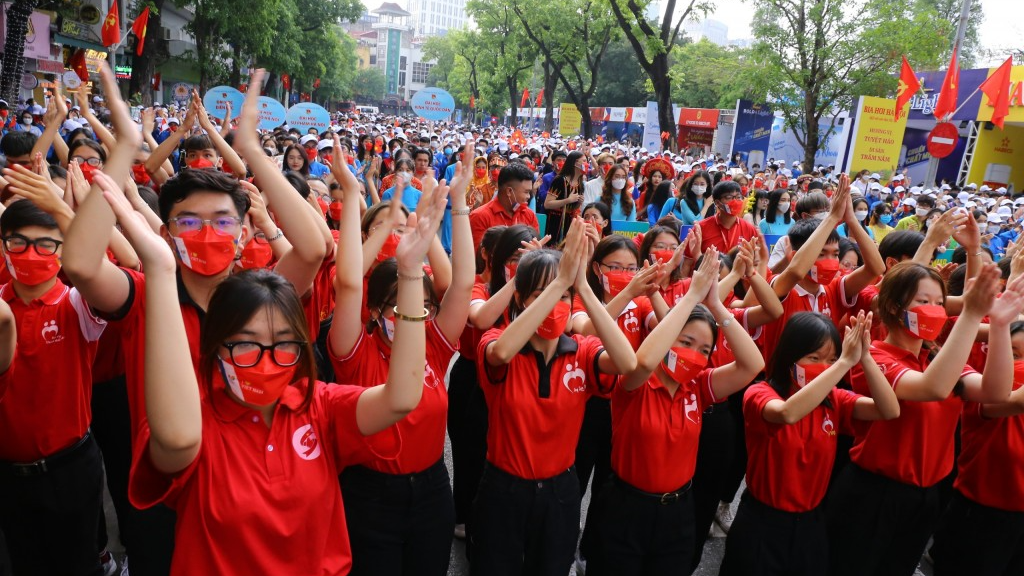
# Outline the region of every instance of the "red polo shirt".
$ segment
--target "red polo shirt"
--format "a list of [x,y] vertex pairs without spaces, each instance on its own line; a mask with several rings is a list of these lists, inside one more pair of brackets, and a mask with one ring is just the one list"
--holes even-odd
[[509,226],[517,224],[524,224],[530,226],[536,230],[540,229],[535,213],[525,205],[510,216],[495,196],[495,198],[473,210],[469,217],[474,245],[479,246],[487,229],[499,225]]
[[[651,302],[647,297],[641,296],[630,301],[616,319],[617,325],[629,341],[634,351],[638,350],[639,346],[650,332],[652,324],[656,318]],[[573,312],[571,321],[580,316],[590,317],[583,304],[582,298],[576,295],[572,306]]]
[[73,445],[84,436],[91,422],[92,366],[99,339],[107,323],[94,316],[78,291],[65,285],[58,279],[53,287],[40,297],[26,304],[16,296],[12,282],[0,287],[0,296],[10,307],[14,315],[17,334],[16,350],[10,366],[0,378],[0,460],[21,463],[33,462]]
[[653,373],[644,385],[629,392],[621,386],[615,386],[611,395],[612,417],[612,441],[611,466],[616,475],[635,488],[649,493],[665,493],[677,490],[691,480],[694,473],[703,411],[708,405],[722,401],[716,398],[711,387],[712,369],[704,369],[694,380],[681,384],[673,397]]
[[758,231],[756,227],[742,218],[737,218],[734,224],[728,228],[723,227],[720,214],[710,218],[705,218],[697,222],[702,231],[702,243],[701,250],[703,251],[712,246],[716,247],[721,253],[725,253],[738,245],[740,241],[758,237]]
[[801,420],[791,425],[770,423],[762,417],[766,404],[773,399],[782,399],[767,382],[758,382],[746,390],[743,402],[746,444],[748,451],[746,478],[748,489],[757,500],[774,508],[790,512],[805,512],[816,508],[825,496],[837,449],[837,434],[853,435],[853,410],[858,395],[843,389],[833,389],[829,394],[831,408],[820,405]]
[[[857,423],[854,444],[850,451],[851,461],[867,470],[904,483],[922,487],[931,487],[948,475],[953,466],[955,429],[963,406],[962,399],[952,394],[942,401],[920,402],[900,400],[901,415],[898,419]],[[924,372],[928,365],[928,351],[924,348],[918,356],[906,350],[882,341],[873,341],[870,353],[894,390],[902,377],[910,370]],[[858,365],[850,371],[852,389],[859,394],[870,395],[862,368]],[[972,368],[965,366],[960,376],[976,373]]]
[[838,324],[847,311],[857,303],[857,295],[852,301],[847,298],[845,286],[846,277],[838,277],[826,286],[819,286],[816,293],[806,291],[798,283],[782,301],[784,311],[781,317],[763,327],[761,342],[766,364],[766,373],[771,372],[772,356],[786,323],[792,316],[800,312],[819,312],[831,318],[834,323]]
[[505,328],[487,330],[478,346],[478,378],[488,406],[487,460],[499,469],[523,479],[547,479],[562,473],[573,465],[586,402],[592,394],[602,393],[597,360],[604,348],[598,338],[591,336],[560,336],[555,354],[549,364],[528,344],[504,367],[490,367],[485,360],[485,348],[500,337]]
[[[987,418],[981,415],[982,404],[966,401],[961,420],[961,450],[958,461],[958,474],[954,486],[966,497],[982,505],[1003,510],[1024,512],[1024,414],[1001,418]],[[1021,388],[1021,383],[1014,383],[1014,390]]]
[[347,574],[352,562],[341,492],[338,487],[338,473],[347,466],[394,455],[402,445],[399,433],[394,426],[368,438],[361,434],[356,423],[357,401],[364,388],[317,383],[313,400],[307,411],[298,411],[304,392],[289,385],[274,411],[272,425],[268,428],[259,413],[232,400],[221,385],[202,405],[202,444],[199,454],[185,470],[173,475],[162,474],[153,465],[149,451],[150,428],[145,424],[136,439],[128,494],[133,505],[144,509],[163,502],[176,511],[175,550],[170,574],[177,576],[208,574],[247,576],[257,574]]
[[315,340],[319,332],[321,324],[334,312],[336,294],[334,282],[336,268],[334,255],[333,251],[325,257],[313,281],[310,293],[301,301],[310,331],[310,338]]
[[[372,469],[389,474],[409,474],[423,471],[440,460],[443,454],[447,419],[448,399],[444,376],[458,345],[449,342],[441,332],[434,321],[426,322],[426,362],[422,395],[416,408],[396,424],[404,441],[402,449],[395,459],[370,460],[366,465]],[[376,329],[367,335],[365,327],[354,348],[346,357],[337,357],[333,350],[329,350],[337,382],[366,387],[381,385],[388,380],[391,347],[381,339],[380,330]]]
[[[460,356],[471,361],[476,361],[476,348],[484,332],[476,328],[472,323],[467,320],[467,325],[460,337],[460,343],[459,350]],[[471,294],[470,306],[486,303],[490,296],[489,291],[489,284],[483,283],[479,275],[477,275]]]

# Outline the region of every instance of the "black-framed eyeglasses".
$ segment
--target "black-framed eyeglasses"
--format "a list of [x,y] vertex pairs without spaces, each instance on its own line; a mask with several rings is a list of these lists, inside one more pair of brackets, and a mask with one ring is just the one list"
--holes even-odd
[[635,273],[639,270],[637,266],[629,266],[625,267],[613,264],[611,265],[605,264],[601,262],[598,262],[599,266],[606,268],[613,272],[624,272]]
[[182,216],[169,219],[168,222],[174,223],[180,232],[201,231],[203,227],[209,225],[219,232],[232,235],[238,232],[241,222],[240,218],[232,216],[222,216],[212,219],[204,219],[194,216]]
[[270,351],[272,360],[277,366],[288,367],[297,364],[307,343],[303,341],[280,341],[270,345],[266,345],[252,341],[238,341],[236,342],[223,342],[222,346],[228,350],[230,359],[235,366],[245,368],[257,365],[262,359],[264,352]]
[[46,237],[31,239],[16,233],[3,237],[3,242],[5,250],[9,253],[17,254],[24,253],[31,246],[33,246],[38,255],[50,256],[55,254],[63,242],[58,240]]
[[83,157],[79,156],[72,156],[71,160],[77,161],[79,165],[87,164],[94,167],[98,167],[102,164],[102,160],[96,157],[88,158]]

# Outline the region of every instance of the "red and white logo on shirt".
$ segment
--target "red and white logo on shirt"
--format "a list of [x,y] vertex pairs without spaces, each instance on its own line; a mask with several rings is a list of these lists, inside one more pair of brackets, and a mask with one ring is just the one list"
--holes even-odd
[[318,438],[310,423],[300,427],[293,433],[292,440],[292,444],[295,451],[299,457],[305,460],[312,460],[317,458],[321,454],[321,450]]
[[426,362],[424,372],[424,384],[430,388],[438,388],[438,380],[436,376],[429,363],[430,362]]
[[696,424],[699,424],[698,402],[697,395],[691,392],[684,400],[684,415],[687,419]]
[[562,378],[563,384],[569,392],[576,393],[581,393],[586,392],[586,376],[585,371],[578,367],[578,363],[575,362],[571,363],[567,363],[565,367],[565,373]]
[[64,336],[60,334],[60,329],[57,325],[56,320],[44,321],[44,323],[41,332],[42,339],[48,344],[54,344],[64,340]]
[[826,411],[822,425],[822,428],[825,433],[830,436],[835,436],[836,432],[834,423],[830,417],[830,414]]
[[639,331],[640,326],[640,322],[635,313],[631,310],[626,313],[626,317],[623,321],[623,327],[625,331],[631,333],[635,333]]

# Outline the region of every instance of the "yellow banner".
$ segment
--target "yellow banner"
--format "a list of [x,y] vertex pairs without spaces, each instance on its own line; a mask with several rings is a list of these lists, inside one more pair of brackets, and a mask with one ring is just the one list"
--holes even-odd
[[969,173],[968,181],[980,185],[984,183],[992,187],[1015,185],[1014,190],[1019,191],[1024,184],[1024,128],[1006,124],[1004,131],[996,128],[990,130],[984,129],[980,131]]
[[888,180],[898,165],[907,119],[906,112],[902,113],[898,121],[893,121],[893,113],[895,106],[895,100],[875,97],[863,96],[859,99],[854,128],[854,138],[849,165],[851,175],[865,169],[880,174],[883,182]]
[[[1009,113],[1005,118],[1005,123],[1016,122],[1024,122],[1024,66],[1012,66],[1011,68],[1009,92],[1010,96],[1009,109]],[[992,116],[993,108],[989,103],[987,96],[981,93],[977,119],[981,121],[990,121]],[[989,68],[988,78],[998,67]]]
[[582,116],[574,104],[570,103],[560,103],[559,134],[563,137],[571,137],[579,135],[582,123]]

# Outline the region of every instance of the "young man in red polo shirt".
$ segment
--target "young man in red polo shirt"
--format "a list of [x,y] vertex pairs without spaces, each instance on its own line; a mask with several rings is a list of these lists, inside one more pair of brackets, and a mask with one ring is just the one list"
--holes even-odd
[[14,201],[0,217],[4,257],[14,279],[0,289],[0,408],[0,525],[5,535],[14,574],[51,574],[90,575],[101,571],[97,538],[102,506],[103,466],[99,448],[89,429],[91,419],[92,365],[106,323],[94,315],[77,290],[66,286],[58,278],[64,231],[74,215],[56,194],[46,205],[54,214],[49,214],[28,200]]
[[[251,235],[246,215],[251,202],[236,178],[215,169],[189,168],[162,184],[159,209],[163,225],[160,231],[179,257],[179,297],[194,360],[198,359],[200,325],[214,288],[230,274],[235,259]],[[116,267],[105,256],[109,231],[116,219],[107,201],[98,193],[91,193],[81,205],[67,235],[67,248],[63,260],[65,272],[95,310],[121,323],[133,439],[144,416],[143,387],[144,375],[145,275]],[[276,165],[265,156],[256,136],[256,100],[259,91],[252,91],[243,112],[235,143],[264,190],[280,226],[279,234],[267,241],[286,236],[293,247],[276,265],[275,271],[290,281],[301,295],[309,291],[327,250],[311,207],[292,188]],[[120,138],[102,170],[116,182],[125,182],[138,144],[134,137],[139,134],[122,100],[110,90],[111,119]],[[168,519],[154,520],[158,527],[151,527],[147,521],[167,510],[137,511],[140,523],[136,531],[144,539],[169,537]],[[169,543],[146,542],[159,552],[163,562],[170,562]]]
[[712,217],[704,218],[697,223],[702,233],[702,244],[700,248],[700,253],[713,246],[717,248],[719,252],[725,254],[738,245],[740,241],[758,237],[758,231],[754,225],[743,219],[742,215],[746,200],[739,184],[733,181],[723,181],[715,186],[712,193],[716,214]]
[[491,201],[475,209],[470,215],[470,222],[474,246],[479,246],[486,229],[500,225],[510,226],[516,224],[524,224],[539,230],[539,224],[535,214],[528,206],[533,186],[534,173],[522,163],[513,162],[500,170],[497,191]]

